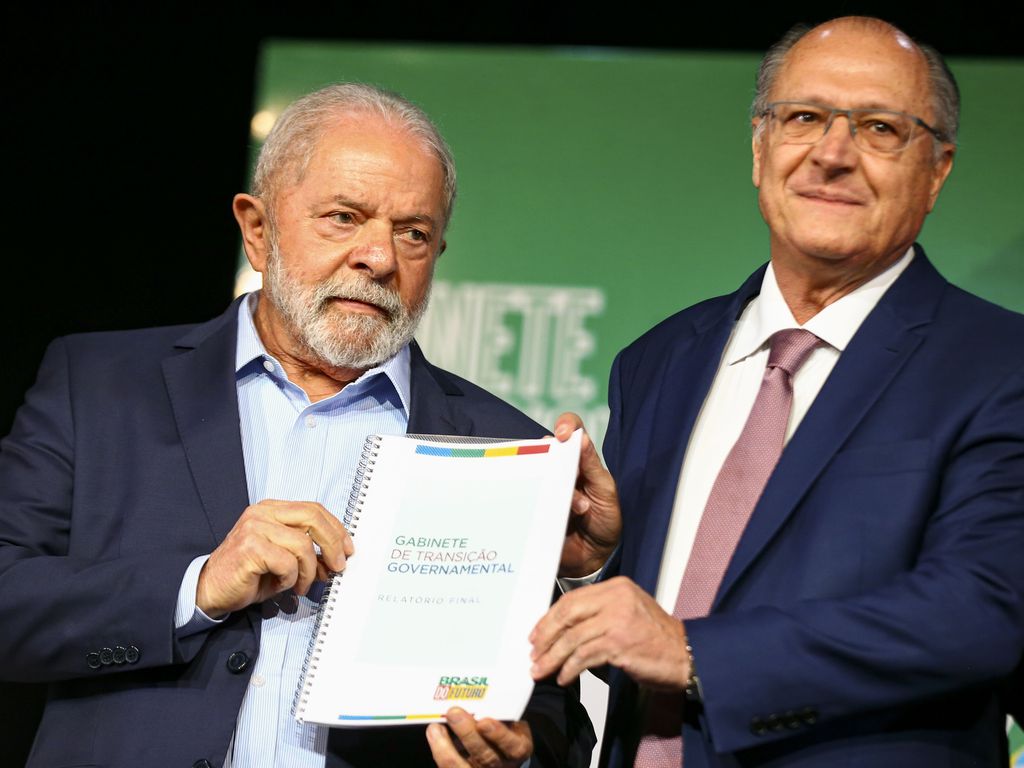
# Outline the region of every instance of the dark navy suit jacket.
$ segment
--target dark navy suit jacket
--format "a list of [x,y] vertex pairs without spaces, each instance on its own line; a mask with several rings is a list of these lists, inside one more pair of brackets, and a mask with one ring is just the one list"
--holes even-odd
[[[690,707],[683,730],[686,768],[713,766],[897,766],[901,768],[1005,765],[1006,679],[1024,652],[1024,317],[988,304],[945,282],[918,248],[917,256],[859,328],[780,458],[734,554],[709,617],[685,622],[704,694],[703,710]],[[654,593],[684,450],[736,319],[760,287],[763,267],[737,293],[701,303],[664,321],[619,354],[610,379],[611,418],[604,453],[619,486],[625,520],[624,539],[609,572],[624,574]],[[637,687],[623,674],[614,670],[604,759],[613,766],[632,765]]]
[[[237,303],[223,315],[206,324],[66,337],[52,343],[0,456],[0,675],[12,680],[49,682],[48,700],[29,762],[29,766],[164,766],[221,765],[237,715],[259,645],[261,621],[258,605],[234,613],[218,628],[177,642],[172,627],[180,580],[190,560],[217,547],[248,503],[234,373]],[[537,437],[545,431],[518,411],[474,385],[429,364],[413,344],[409,432],[512,437]],[[528,712],[538,752],[534,762],[551,765],[566,760],[584,764],[589,755],[588,724],[575,695],[553,685],[538,685]],[[422,727],[331,733],[329,765],[432,765]],[[97,656],[106,647],[118,653],[95,669]]]

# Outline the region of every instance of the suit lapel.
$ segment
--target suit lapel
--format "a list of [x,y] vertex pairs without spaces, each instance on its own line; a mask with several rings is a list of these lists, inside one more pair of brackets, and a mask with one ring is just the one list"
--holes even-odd
[[163,367],[165,382],[181,440],[196,487],[211,527],[215,544],[221,542],[249,502],[241,442],[236,385],[234,371],[238,304],[236,300],[222,316],[193,330],[175,344],[178,353],[164,360]]
[[712,610],[718,606],[745,571],[783,525],[812,485],[925,338],[925,327],[933,316],[945,282],[919,249],[914,260],[867,317],[845,350],[783,453],[762,494],[726,571]]
[[660,388],[651,405],[657,415],[648,450],[639,450],[637,455],[645,456],[645,482],[638,504],[639,509],[649,510],[642,535],[635,540],[633,556],[636,565],[633,572],[637,583],[652,594],[656,588],[662,558],[648,556],[663,551],[674,504],[680,471],[692,429],[716,374],[722,354],[737,319],[748,302],[759,292],[764,272],[762,267],[750,277],[730,299],[724,310],[706,319],[694,329],[694,334],[681,342],[672,350],[659,377]]
[[458,408],[454,407],[452,398],[463,398],[463,392],[444,372],[428,363],[417,343],[410,344],[410,412],[407,432],[411,434],[464,435],[472,433],[472,423]]

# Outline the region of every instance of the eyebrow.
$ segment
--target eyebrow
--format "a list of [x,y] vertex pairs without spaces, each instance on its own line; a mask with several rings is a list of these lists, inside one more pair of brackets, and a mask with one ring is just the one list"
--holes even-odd
[[[367,203],[350,199],[341,195],[335,195],[326,201],[332,204],[352,208],[361,211],[365,211],[373,208]],[[424,213],[413,213],[393,220],[397,223],[422,222],[436,228],[437,224],[436,220],[428,214]]]
[[839,109],[862,110],[869,110],[909,113],[891,105],[875,101],[870,101],[858,106],[846,106],[840,107],[832,103],[827,99],[809,97],[807,98],[781,99],[780,101],[789,101],[808,104],[814,104]]
[[321,205],[325,204],[338,205],[353,208],[359,210],[364,210],[369,207],[367,203],[355,200],[340,195],[337,195],[327,198],[316,204]]
[[396,220],[398,223],[419,222],[425,223],[432,227],[436,227],[436,222],[434,218],[427,214],[413,214],[413,215]]

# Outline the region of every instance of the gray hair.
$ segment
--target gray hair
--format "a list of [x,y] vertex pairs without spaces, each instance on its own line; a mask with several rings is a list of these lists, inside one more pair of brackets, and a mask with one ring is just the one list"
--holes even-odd
[[456,194],[456,169],[451,151],[435,125],[422,109],[395,93],[362,83],[338,83],[323,88],[300,98],[289,105],[279,116],[261,148],[252,180],[252,194],[266,201],[269,214],[273,222],[273,199],[283,173],[290,171],[300,180],[312,157],[319,140],[333,119],[343,115],[366,114],[378,116],[404,130],[421,141],[440,163],[443,177],[443,226],[448,226]]
[[[941,55],[932,47],[913,41],[927,65],[937,131],[941,134],[941,140],[955,144],[959,130],[960,92],[954,76]],[[807,34],[817,27],[801,24],[789,30],[779,41],[769,48],[761,62],[756,78],[755,96],[751,108],[751,117],[756,118],[765,114],[769,100],[769,94],[790,50]],[[869,17],[844,17],[843,21],[857,23],[868,29],[902,31],[880,19]]]

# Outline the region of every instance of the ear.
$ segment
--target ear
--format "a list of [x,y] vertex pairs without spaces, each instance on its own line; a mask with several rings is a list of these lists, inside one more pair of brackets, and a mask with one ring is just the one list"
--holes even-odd
[[764,131],[763,118],[759,117],[752,120],[752,155],[753,159],[752,172],[752,179],[755,188],[760,188],[761,172],[761,154],[763,150],[763,133]]
[[243,245],[248,261],[255,271],[263,273],[265,268],[270,248],[270,223],[264,202],[259,198],[241,192],[234,197],[232,205],[233,213],[241,231]]
[[446,240],[443,239],[440,245],[440,247],[437,254],[437,257],[439,257],[445,252],[447,245]]
[[955,145],[951,144],[943,144],[942,154],[935,162],[933,168],[933,176],[931,184],[928,206],[927,211],[930,213],[936,204],[938,196],[953,167],[953,160],[955,152]]

